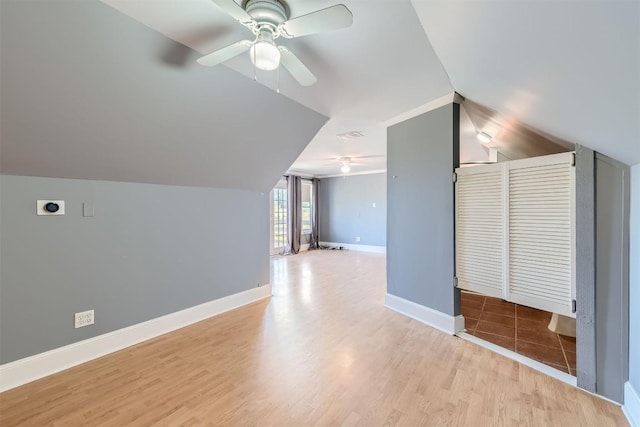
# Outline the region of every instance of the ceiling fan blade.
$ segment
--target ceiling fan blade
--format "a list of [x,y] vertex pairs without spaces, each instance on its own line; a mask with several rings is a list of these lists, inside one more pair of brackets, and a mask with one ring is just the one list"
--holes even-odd
[[281,53],[281,63],[286,70],[297,80],[300,85],[305,86],[310,86],[317,82],[317,78],[315,76],[293,53],[283,46],[278,46]]
[[230,45],[229,45],[197,59],[198,63],[205,66],[214,66],[226,61],[243,53],[250,49],[252,42],[247,40],[243,40]]
[[353,22],[353,17],[351,12],[345,5],[339,4],[286,21],[279,26],[279,30],[281,35],[287,38],[293,38],[321,32],[345,28],[351,26]]
[[241,23],[246,24],[252,22],[253,18],[238,4],[233,0],[212,0],[216,5],[222,9],[228,14]]
[[359,159],[376,158],[382,158],[386,156],[384,155],[364,155],[362,156],[356,156],[351,158],[355,159]]

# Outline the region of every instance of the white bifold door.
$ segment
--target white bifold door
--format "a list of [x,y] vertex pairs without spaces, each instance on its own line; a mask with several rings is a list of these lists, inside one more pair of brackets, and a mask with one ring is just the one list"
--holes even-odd
[[575,171],[573,152],[520,160],[456,169],[456,273],[459,288],[474,291],[543,310],[574,317],[575,280]]

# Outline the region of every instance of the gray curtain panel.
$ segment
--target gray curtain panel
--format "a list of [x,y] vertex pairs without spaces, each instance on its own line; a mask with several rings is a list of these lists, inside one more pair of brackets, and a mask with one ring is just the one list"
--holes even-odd
[[296,254],[300,251],[301,230],[302,226],[301,201],[302,194],[301,189],[302,184],[300,176],[291,175],[287,177],[288,199],[288,244],[285,250],[285,254]]
[[310,245],[310,249],[315,249],[319,248],[319,188],[319,184],[320,180],[315,177],[312,181],[312,201],[311,224],[312,228]]

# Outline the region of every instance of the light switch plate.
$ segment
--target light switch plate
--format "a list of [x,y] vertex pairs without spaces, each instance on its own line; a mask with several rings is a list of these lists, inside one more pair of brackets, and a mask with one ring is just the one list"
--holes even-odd
[[93,217],[95,214],[93,203],[88,202],[84,202],[86,203],[83,203],[83,217]]

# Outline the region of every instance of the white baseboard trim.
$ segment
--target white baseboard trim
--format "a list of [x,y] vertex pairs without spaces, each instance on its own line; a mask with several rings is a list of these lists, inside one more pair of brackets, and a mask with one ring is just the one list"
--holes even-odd
[[458,332],[464,329],[464,320],[463,316],[451,316],[430,308],[388,293],[385,295],[385,307],[439,330],[451,335],[455,335]]
[[386,254],[386,246],[377,246],[369,245],[351,244],[331,242],[318,242],[322,246],[338,247],[342,247],[345,249],[355,251],[375,253],[379,253]]
[[625,415],[631,427],[640,427],[640,395],[636,389],[627,381],[624,386],[624,404],[622,408]]
[[461,338],[486,348],[529,367],[566,383],[575,387],[577,387],[577,378],[567,373],[560,371],[549,366],[499,346],[464,332],[458,332],[457,335]]
[[231,310],[271,296],[271,286],[267,284],[260,287],[254,288],[147,321],[35,355],[5,364],[0,365],[0,392],[8,390],[122,349]]

